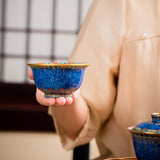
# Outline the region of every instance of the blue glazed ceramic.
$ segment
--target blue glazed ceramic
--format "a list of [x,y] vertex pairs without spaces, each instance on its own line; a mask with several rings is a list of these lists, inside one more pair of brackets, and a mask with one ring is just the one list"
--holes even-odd
[[81,85],[83,79],[85,68],[89,65],[85,63],[66,63],[62,62],[56,63],[58,62],[54,62],[52,63],[32,63],[28,64],[31,68],[33,72],[34,80],[37,87],[38,88],[43,92],[45,93],[45,97],[52,97],[56,98],[62,96],[64,97],[71,96],[72,92],[77,90]]
[[160,160],[160,113],[154,113],[150,116],[152,116],[152,121],[145,122],[141,123],[134,127],[130,127],[128,128],[131,133],[132,138],[133,142],[133,144],[137,158],[139,160]]

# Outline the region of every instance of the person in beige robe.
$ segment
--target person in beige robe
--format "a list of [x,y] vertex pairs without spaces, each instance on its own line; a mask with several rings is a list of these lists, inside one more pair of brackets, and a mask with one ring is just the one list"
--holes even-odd
[[[94,138],[96,138],[101,155],[106,155],[106,157],[135,157],[131,136],[127,128],[143,121],[150,120],[152,112],[160,112],[160,0],[94,0],[90,8],[86,18],[80,30],[76,44],[69,60],[70,61],[86,62],[91,65],[86,69],[79,96],[84,100],[88,107],[88,111],[84,112],[86,118],[78,134],[74,139],[67,136],[58,119],[56,118],[54,113],[55,107],[50,106],[49,110],[49,114],[53,116],[57,132],[61,140],[63,147],[68,150],[72,149],[76,146],[90,142]],[[74,115],[69,117],[74,121]],[[51,103],[43,103],[43,104],[47,105]],[[38,101],[42,103],[42,99]]]

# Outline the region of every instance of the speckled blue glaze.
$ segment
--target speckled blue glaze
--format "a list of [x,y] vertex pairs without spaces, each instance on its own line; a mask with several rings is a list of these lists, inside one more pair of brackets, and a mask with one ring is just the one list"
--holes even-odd
[[131,133],[133,141],[133,143],[137,159],[140,160],[160,160],[160,136],[156,136],[150,135],[139,134]]
[[133,128],[130,130],[132,137],[134,147],[136,155],[138,160],[160,160],[160,118],[160,114],[159,113],[155,113],[153,114],[152,115],[152,121],[144,122],[139,124],[135,127],[131,127]]
[[[71,89],[77,90],[80,86],[81,85],[84,73],[84,69],[77,69],[73,70],[69,69],[61,69],[63,68],[55,69],[47,69],[49,68],[43,69],[45,68],[35,69],[33,68],[34,79],[37,86],[40,90],[45,91],[49,90],[50,88],[56,90],[63,89],[67,91],[65,93],[61,92],[62,95],[71,94]],[[60,95],[60,93],[56,93],[55,91],[52,91],[52,94],[56,95]]]
[[71,65],[63,65],[62,63],[60,64],[47,65],[39,64],[41,65],[35,64],[37,65],[31,64],[30,66],[33,72],[34,80],[37,87],[38,88],[43,92],[45,93],[45,97],[54,97],[54,98],[62,96],[64,97],[71,96],[72,92],[76,90],[80,87],[83,80],[84,72],[86,67],[85,65],[79,66],[75,64]]

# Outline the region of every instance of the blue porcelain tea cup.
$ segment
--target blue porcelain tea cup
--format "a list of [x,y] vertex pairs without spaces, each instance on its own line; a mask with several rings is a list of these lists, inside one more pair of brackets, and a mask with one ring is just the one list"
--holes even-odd
[[83,79],[85,68],[90,64],[84,63],[75,63],[59,62],[55,62],[51,63],[29,63],[28,66],[32,69],[33,73],[34,80],[37,87],[38,88],[45,94],[45,97],[52,97],[56,98],[61,96],[64,97],[71,96],[72,92],[76,91],[81,85]]

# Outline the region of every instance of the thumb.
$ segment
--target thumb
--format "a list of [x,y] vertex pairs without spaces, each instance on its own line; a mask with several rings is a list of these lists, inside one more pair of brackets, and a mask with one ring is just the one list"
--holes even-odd
[[28,77],[32,80],[34,80],[33,75],[33,71],[30,69],[28,72]]

